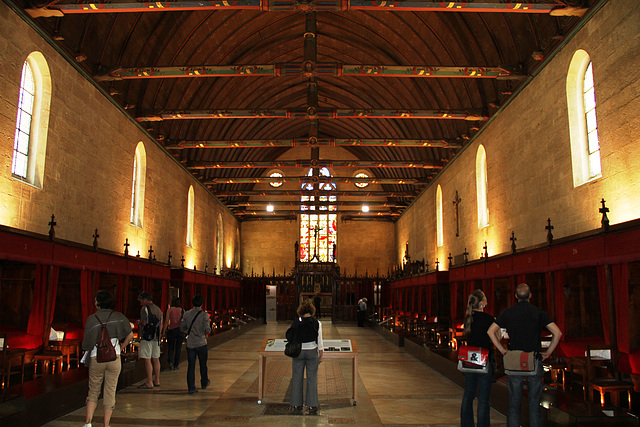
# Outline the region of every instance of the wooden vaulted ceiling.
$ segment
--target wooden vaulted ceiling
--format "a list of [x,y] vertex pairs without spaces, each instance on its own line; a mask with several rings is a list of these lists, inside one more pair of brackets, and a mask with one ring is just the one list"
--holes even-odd
[[[298,207],[302,178],[287,171],[329,166],[338,185],[343,219],[395,219],[534,71],[598,0],[542,0],[523,3],[503,0],[457,2],[333,0],[242,0],[218,2],[179,1],[150,3],[114,1],[97,3],[56,1],[45,4],[24,3],[19,5],[121,105],[241,219],[292,218]],[[319,155],[321,146],[343,146],[355,159],[327,159]],[[297,185],[271,188],[266,178],[272,169],[278,169]],[[276,160],[290,149],[308,146],[309,157],[286,162]],[[356,170],[367,170],[374,184],[361,191],[352,183]],[[359,205],[378,196],[369,214],[358,213]],[[278,207],[271,215],[263,210],[267,200]]]

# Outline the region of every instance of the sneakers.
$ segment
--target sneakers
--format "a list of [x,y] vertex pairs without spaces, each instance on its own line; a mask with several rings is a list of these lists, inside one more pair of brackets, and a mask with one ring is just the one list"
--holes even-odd
[[92,424],[91,423],[87,423],[86,425],[85,423],[83,427],[92,427]]
[[317,407],[310,407],[308,413],[310,415],[318,415],[318,409],[320,409],[316,406]]

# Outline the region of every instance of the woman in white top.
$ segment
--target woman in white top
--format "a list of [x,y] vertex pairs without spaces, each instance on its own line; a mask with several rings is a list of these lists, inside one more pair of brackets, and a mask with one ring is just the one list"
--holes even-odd
[[303,389],[304,371],[306,367],[307,385],[306,405],[309,409],[308,413],[315,416],[318,412],[317,372],[319,364],[322,360],[323,354],[322,323],[314,317],[315,308],[309,301],[305,301],[297,309],[298,318],[294,320],[292,327],[288,332],[287,340],[303,343],[300,355],[292,360],[291,398],[290,403],[292,413],[299,414],[303,412]]

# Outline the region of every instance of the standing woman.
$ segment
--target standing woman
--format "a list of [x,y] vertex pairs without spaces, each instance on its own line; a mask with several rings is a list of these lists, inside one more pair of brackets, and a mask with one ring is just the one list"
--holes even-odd
[[[85,423],[84,427],[91,427],[92,418],[96,409],[99,395],[104,381],[103,397],[104,415],[104,427],[109,426],[110,419],[115,405],[115,394],[121,367],[120,354],[132,340],[133,336],[130,322],[122,313],[111,310],[114,301],[112,295],[104,290],[99,290],[95,297],[96,313],[88,317],[86,322],[82,347],[88,353],[89,367],[89,390],[87,400]],[[97,362],[97,344],[101,328],[101,323],[105,324],[116,353],[115,361],[101,363]]]
[[464,322],[464,334],[468,346],[485,348],[489,350],[489,370],[487,374],[475,373],[464,373],[465,379],[465,386],[460,415],[462,427],[474,426],[473,404],[476,394],[476,388],[478,391],[477,427],[490,427],[490,406],[489,399],[492,386],[495,363],[492,342],[486,332],[495,320],[493,316],[484,312],[487,302],[486,295],[478,289],[469,294]]
[[299,356],[292,359],[292,372],[290,406],[293,414],[302,414],[303,408],[303,389],[304,371],[306,367],[307,385],[306,406],[309,406],[309,415],[318,415],[318,405],[317,376],[318,366],[323,357],[322,323],[314,317],[315,308],[311,302],[305,300],[297,309],[298,318],[294,320],[292,326],[287,332],[287,341],[302,342],[302,349]]
[[166,336],[168,349],[167,348],[168,366],[168,370],[177,370],[180,362],[182,344],[184,337],[180,329],[181,322],[184,311],[181,307],[180,298],[173,298],[165,316],[166,320],[162,333],[163,336]]

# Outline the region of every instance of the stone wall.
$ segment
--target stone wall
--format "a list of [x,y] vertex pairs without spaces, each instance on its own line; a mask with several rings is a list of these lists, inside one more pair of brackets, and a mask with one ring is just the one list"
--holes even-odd
[[[613,225],[640,217],[640,80],[637,71],[640,65],[640,3],[623,0],[611,0],[604,5],[566,45],[526,86],[517,97],[498,114],[466,148],[434,181],[396,224],[396,262],[400,262],[407,241],[412,259],[426,258],[432,266],[437,257],[442,262],[449,254],[460,255],[467,249],[470,260],[479,258],[486,240],[489,256],[510,251],[512,230],[521,249],[546,242],[546,218],[551,218],[555,239],[601,227],[600,201],[603,197],[610,209],[609,218]],[[566,89],[567,72],[574,52],[583,48],[591,57],[593,64],[602,167],[602,177],[574,188],[573,182]],[[477,223],[476,196],[476,153],[481,143],[487,153],[489,226],[479,229]],[[443,189],[444,246],[436,248],[435,197],[438,184]],[[461,200],[459,206],[460,236],[456,238],[453,202],[457,190]]]
[[[225,267],[239,265],[239,223],[216,199],[122,110],[116,106],[48,43],[4,3],[0,3],[0,224],[46,235],[51,214],[56,214],[56,237],[85,244],[92,244],[94,229],[99,229],[99,248],[122,252],[126,237],[130,243],[129,254],[146,257],[151,244],[158,260],[165,262],[171,250],[173,265],[180,264],[180,257],[185,256],[185,266],[202,270],[207,263],[211,272],[215,264],[216,214],[222,213],[224,225]],[[21,71],[25,58],[36,50],[44,55],[51,73],[52,90],[44,176],[40,189],[13,178],[11,173],[12,155]],[[142,229],[132,225],[129,221],[134,157],[136,146],[141,140],[144,144],[147,161],[144,220]],[[195,199],[194,241],[191,249],[186,245],[187,195],[190,186],[194,187]]]

